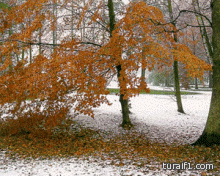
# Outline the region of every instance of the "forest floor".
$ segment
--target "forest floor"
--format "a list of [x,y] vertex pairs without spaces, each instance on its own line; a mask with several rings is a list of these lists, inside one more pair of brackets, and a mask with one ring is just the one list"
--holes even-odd
[[[83,115],[77,115],[72,112],[70,115],[73,121],[71,128],[74,132],[74,136],[58,136],[59,140],[55,139],[53,144],[48,141],[31,140],[27,138],[17,139],[16,137],[12,139],[0,138],[0,176],[40,175],[51,176],[84,175],[102,175],[111,176],[146,175],[217,175],[220,171],[220,148],[217,146],[209,147],[199,146],[190,146],[201,134],[204,129],[207,120],[211,97],[211,91],[193,91],[199,94],[188,94],[182,95],[182,101],[185,114],[178,113],[176,104],[173,95],[141,94],[131,99],[131,121],[135,126],[129,130],[124,130],[120,125],[122,121],[120,108],[119,97],[113,94],[107,96],[112,105],[110,106],[104,104],[99,107],[94,109],[95,117],[93,118]],[[163,168],[163,163],[178,163],[189,162],[192,168],[198,164],[204,164],[200,167],[207,167],[209,163],[214,165],[214,170],[199,170],[186,168],[181,170],[169,170]],[[150,87],[155,90],[164,90],[164,88],[152,86]]]

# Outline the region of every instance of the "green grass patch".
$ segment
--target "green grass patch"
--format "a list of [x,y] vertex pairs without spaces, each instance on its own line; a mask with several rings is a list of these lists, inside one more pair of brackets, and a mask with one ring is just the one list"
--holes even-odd
[[0,2],[0,9],[4,8],[5,9],[10,7],[6,4],[6,3]]
[[190,91],[210,91],[211,93],[212,89],[210,88],[200,88],[196,89],[192,88],[194,89],[190,89]]
[[[156,90],[150,89],[150,93],[145,93],[147,92],[143,91],[139,94],[148,94],[163,95],[175,95],[175,92],[173,91]],[[200,93],[192,92],[181,91],[181,95],[191,95],[198,94]],[[110,94],[114,94],[119,93],[119,89],[110,88],[108,89],[110,92]]]

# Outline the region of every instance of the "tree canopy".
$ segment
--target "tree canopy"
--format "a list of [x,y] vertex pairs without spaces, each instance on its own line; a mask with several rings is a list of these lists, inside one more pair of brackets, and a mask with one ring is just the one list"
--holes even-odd
[[[65,118],[65,116],[55,116],[56,113],[67,113],[70,108],[74,107],[75,111],[94,116],[92,108],[98,106],[102,103],[109,103],[106,96],[110,92],[105,88],[110,78],[117,74],[116,67],[120,65],[120,75],[118,79],[120,83],[120,92],[124,95],[124,99],[137,95],[142,90],[149,91],[146,82],[136,75],[137,72],[142,66],[150,70],[156,65],[162,68],[164,65],[171,66],[174,60],[176,60],[185,64],[185,68],[188,72],[188,76],[202,78],[204,70],[210,70],[211,66],[195,56],[187,46],[174,41],[172,33],[177,32],[175,27],[171,24],[166,23],[162,13],[158,8],[148,5],[143,1],[130,3],[125,12],[122,12],[114,23],[114,29],[110,38],[109,29],[109,20],[102,14],[109,13],[105,6],[105,2],[100,1],[95,7],[91,0],[84,4],[80,3],[76,3],[71,7],[82,9],[79,14],[73,14],[74,18],[76,22],[74,28],[79,29],[84,22],[85,33],[91,33],[92,25],[97,25],[97,35],[95,40],[90,38],[85,40],[80,37],[79,31],[75,30],[75,37],[71,36],[70,32],[62,30],[56,44],[52,43],[52,31],[56,30],[65,24],[65,14],[72,2],[68,0],[62,1],[55,1],[45,0],[35,1],[29,0],[22,2],[14,0],[11,9],[4,8],[0,10],[0,33],[1,37],[0,52],[0,78],[0,104],[3,106],[13,106],[10,110],[14,117],[26,116],[30,116],[28,109],[33,113],[42,113],[48,118],[47,123],[55,125],[58,118]],[[35,46],[35,51],[32,59],[27,54],[23,59],[21,56],[24,49],[27,53],[31,46]],[[51,4],[56,4],[60,18],[56,17],[51,8]],[[36,48],[42,46],[46,47],[44,52],[37,52]],[[30,99],[35,106],[30,105],[26,100]],[[87,20],[88,14],[93,14]],[[39,36],[44,40],[39,42]],[[45,30],[40,34],[39,29]],[[50,47],[54,47],[52,52]],[[45,26],[50,26],[45,29]],[[14,32],[9,33],[10,30]]]

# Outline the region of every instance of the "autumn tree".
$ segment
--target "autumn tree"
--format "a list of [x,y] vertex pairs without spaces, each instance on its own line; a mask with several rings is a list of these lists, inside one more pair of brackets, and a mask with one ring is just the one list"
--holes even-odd
[[[207,60],[209,64],[213,64],[212,63],[210,59],[213,55],[213,50],[211,38],[209,14],[210,14],[211,8],[209,5],[210,3],[209,1],[207,2],[208,6],[202,6],[201,3],[206,4],[200,0],[201,1],[197,0],[193,0],[192,3],[193,8],[193,12],[195,12],[196,20],[197,20],[200,31],[200,34],[203,40],[203,44],[204,44],[206,50]],[[209,88],[212,88],[212,73],[213,72],[209,71]]]
[[[178,62],[177,60],[174,60],[174,66],[173,64],[174,70],[174,86],[175,92],[177,103],[177,111],[179,112],[184,113],[184,112],[182,104],[180,91],[179,78]],[[172,6],[171,0],[168,0],[168,8],[170,16],[171,21],[173,21],[173,17]],[[178,41],[177,34],[178,33],[174,32],[174,39],[176,43]],[[176,27],[176,23],[174,22],[172,22],[173,26]]]
[[[180,10],[179,16],[184,13],[195,14],[198,24],[196,25],[186,21],[185,24],[186,26],[197,27],[200,29],[202,39],[204,40],[204,43],[207,50],[208,56],[212,58],[212,62],[208,60],[208,63],[213,63],[212,69],[213,71],[213,79],[212,77],[213,83],[212,96],[209,113],[206,125],[204,130],[202,134],[192,145],[203,145],[210,146],[214,144],[220,144],[220,136],[219,119],[220,115],[219,95],[220,91],[219,86],[220,81],[219,78],[219,53],[220,49],[219,46],[219,38],[220,34],[219,29],[219,20],[220,2],[219,0],[205,1],[193,0],[193,10],[186,9]],[[205,5],[202,10],[200,5],[201,1]],[[211,14],[212,18],[211,20],[209,17],[210,14]],[[212,13],[208,10],[211,8]],[[210,83],[212,82],[210,78]],[[212,34],[212,37],[209,35]]]
[[220,92],[220,42],[220,13],[219,15],[220,9],[220,1],[218,0],[213,0],[210,5],[211,5],[212,9],[212,25],[213,33],[212,37],[213,55],[212,59],[213,63],[213,86],[211,102],[209,113],[206,125],[204,130],[202,134],[199,138],[193,145],[204,145],[209,146],[215,144],[220,144]]
[[[93,0],[85,1],[85,4],[80,1],[52,1],[48,0],[34,1],[28,0],[11,7],[10,11],[6,9],[1,10],[1,26],[0,31],[2,35],[13,26],[18,26],[25,22],[24,28],[16,31],[11,35],[1,39],[2,45],[0,45],[0,57],[1,61],[0,70],[5,73],[1,75],[0,83],[1,87],[0,92],[0,103],[3,108],[2,111],[7,111],[12,117],[20,119],[35,119],[39,127],[50,128],[55,126],[63,120],[70,109],[74,108],[76,112],[83,113],[94,117],[93,108],[99,106],[103,103],[109,103],[106,96],[109,92],[106,88],[107,82],[112,76],[117,75],[120,89],[120,101],[122,109],[122,127],[131,126],[131,122],[129,117],[128,98],[137,95],[143,90],[150,92],[144,79],[136,75],[139,68],[143,67],[150,70],[156,66],[163,67],[164,65],[171,66],[174,60],[184,63],[188,72],[188,76],[196,76],[200,79],[204,71],[211,68],[203,61],[197,58],[186,46],[174,41],[173,37],[169,31],[176,29],[173,25],[167,24],[161,11],[156,7],[147,5],[145,2],[139,2],[131,3],[127,9],[116,14],[114,8],[114,2],[110,0],[106,3],[105,1],[97,1],[97,5],[92,4]],[[9,71],[8,67],[12,62],[12,53],[15,52],[19,55],[22,55],[21,43],[27,51],[33,45],[33,50],[40,46],[44,46],[47,51],[43,52],[33,52],[33,59],[31,63],[29,61],[29,56],[19,59]],[[62,31],[62,35],[53,37],[53,34],[57,33],[57,26],[62,26],[70,20],[75,20],[70,22],[71,25],[75,24],[75,26],[68,29],[67,32]],[[84,37],[82,38],[79,31],[81,24],[83,24],[83,33]],[[72,13],[73,5],[75,9],[80,9],[80,13]],[[95,32],[99,37],[91,38],[91,32]],[[70,15],[70,19],[65,15],[69,9]],[[59,2],[55,7],[54,12],[54,3]],[[52,46],[54,52],[49,52]],[[39,29],[45,29],[39,33]],[[25,128],[31,128],[28,124]],[[32,20],[28,21],[27,17]],[[47,26],[48,31],[44,28]],[[48,6],[53,7],[48,9]]]

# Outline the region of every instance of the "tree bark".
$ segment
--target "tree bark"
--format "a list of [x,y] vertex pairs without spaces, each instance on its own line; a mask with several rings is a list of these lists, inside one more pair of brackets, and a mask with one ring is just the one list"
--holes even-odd
[[213,52],[213,86],[211,102],[209,113],[206,125],[204,130],[202,134],[197,141],[192,144],[193,145],[201,145],[210,146],[214,144],[220,144],[220,0],[213,0],[212,3],[212,18],[213,26],[212,24],[213,32],[212,40]]
[[177,107],[178,107],[177,111],[181,113],[184,113],[182,105],[181,97],[180,88],[179,81],[178,66],[178,61],[174,61],[174,75],[175,89],[175,93],[177,101]]
[[[203,44],[206,50],[207,56],[209,55],[212,59],[213,57],[213,47],[210,41],[210,37],[208,35],[207,31],[205,27],[200,27],[200,33],[203,40]],[[198,0],[194,0],[192,4],[193,4],[194,10],[199,12],[200,14],[201,12],[199,5],[199,1]],[[200,26],[205,26],[205,25],[204,21],[202,17],[198,15],[196,15],[197,21]],[[212,75],[210,70],[209,73],[209,88],[212,88],[213,87],[212,80]],[[208,56],[207,59],[207,60],[210,65],[211,63],[211,61]]]
[[213,86],[212,72],[210,70],[209,72],[209,88],[212,88]]
[[[120,91],[120,96],[119,100],[121,104],[122,112],[123,121],[121,125],[124,128],[128,128],[126,127],[130,128],[132,125],[131,120],[130,122],[129,111],[128,99],[124,99],[124,93],[123,95]],[[110,37],[112,37],[112,33],[114,29],[115,25],[115,17],[113,1],[112,0],[108,0],[109,17],[110,23]],[[121,65],[117,65],[116,67],[117,71],[117,76],[118,78],[121,77]],[[121,88],[121,84],[119,80],[119,85]]]
[[42,37],[42,31],[40,27],[39,30],[39,44],[40,42],[39,47],[39,55],[43,54],[42,53],[41,41]]
[[145,48],[143,48],[142,53],[142,60],[141,73],[141,84],[143,84],[146,80],[145,73],[146,75],[146,67],[144,65],[145,56],[144,53]]
[[53,22],[55,25],[55,29],[53,29],[53,52],[55,52],[55,49],[56,45],[55,47],[57,40],[57,30],[56,32],[57,28],[57,1],[55,0],[53,2],[53,14],[55,17],[54,21]]
[[73,25],[74,15],[74,7],[73,9],[74,5],[73,2],[74,4],[73,0],[71,2],[71,37],[72,41],[74,38],[73,27],[74,23]]
[[[198,80],[196,76],[194,80],[195,80],[195,89],[198,89]],[[193,44],[193,54],[196,55],[196,44]],[[195,38],[194,32],[192,30],[192,36],[194,43],[196,41]],[[200,30],[201,32],[201,28],[200,26]]]
[[141,77],[144,81],[146,79],[145,75],[146,71],[146,68],[142,67],[141,72]]
[[196,77],[195,80],[195,89],[198,89],[198,81]]
[[[120,96],[119,100],[121,104],[122,111],[122,115],[123,119],[121,126],[124,128],[130,127],[133,126],[130,120],[129,114],[130,110],[129,112],[129,106],[128,99],[124,99],[124,93],[123,95],[120,91]],[[119,79],[121,70],[121,65],[117,65],[119,66],[116,66],[117,70],[117,76]]]
[[[179,80],[178,62],[179,61],[174,61],[174,66],[173,64],[174,70],[174,84],[175,92],[177,103],[177,107],[178,107],[177,111],[181,113],[185,113],[184,112],[182,104],[180,91]],[[173,20],[172,7],[171,0],[168,0],[168,8],[170,15],[171,20]],[[175,32],[174,34],[174,39],[176,43],[177,41],[177,36]],[[176,25],[175,22],[171,23],[175,26]]]
[[[205,27],[200,27],[200,31],[202,39],[205,41],[205,44],[208,51],[209,56],[212,58],[213,56],[213,47],[210,41],[210,39],[208,35],[207,31]],[[200,7],[199,6],[199,2],[198,0],[194,0],[193,2],[194,10],[200,13],[201,13]],[[200,26],[205,26],[205,23],[202,17],[197,14],[196,15],[197,21]],[[209,60],[208,58],[208,62],[210,62]]]
[[170,87],[169,81],[169,77],[167,75],[165,78],[165,85],[166,87]]

